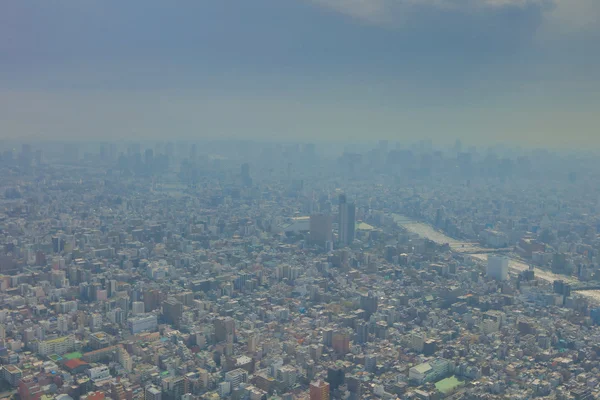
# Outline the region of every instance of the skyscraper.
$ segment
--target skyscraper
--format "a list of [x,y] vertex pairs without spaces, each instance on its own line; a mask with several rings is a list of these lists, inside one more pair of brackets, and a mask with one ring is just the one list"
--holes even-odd
[[355,235],[355,203],[348,203],[345,193],[339,196],[339,217],[338,221],[339,241],[341,245],[350,245],[354,241]]

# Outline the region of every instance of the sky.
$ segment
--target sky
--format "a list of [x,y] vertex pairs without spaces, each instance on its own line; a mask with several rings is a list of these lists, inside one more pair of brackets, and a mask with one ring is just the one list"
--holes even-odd
[[1,0],[0,9],[0,139],[78,139],[82,140],[232,138],[290,141],[389,139],[403,141],[430,139],[439,143],[506,144],[541,147],[600,148],[600,48],[600,0],[94,0]]

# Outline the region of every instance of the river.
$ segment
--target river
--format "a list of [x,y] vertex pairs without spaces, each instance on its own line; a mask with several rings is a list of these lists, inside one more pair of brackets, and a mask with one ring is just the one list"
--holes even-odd
[[[416,221],[408,217],[398,214],[392,214],[394,221],[409,231],[439,244],[448,244],[453,251],[461,253],[483,252],[478,254],[469,254],[473,258],[486,261],[488,256],[485,252],[493,252],[494,249],[483,247],[475,243],[462,241],[452,238],[437,230],[429,224]],[[579,280],[575,278],[557,274],[551,272],[534,266],[535,277],[552,283],[556,280],[561,280],[573,284],[580,284]],[[519,259],[512,257],[508,257],[510,271],[517,273],[529,269],[529,265]],[[600,303],[600,291],[594,290],[592,291],[582,291],[578,293]]]

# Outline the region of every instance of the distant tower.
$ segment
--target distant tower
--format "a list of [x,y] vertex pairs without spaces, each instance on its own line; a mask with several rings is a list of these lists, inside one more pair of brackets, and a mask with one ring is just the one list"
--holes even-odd
[[248,163],[245,163],[241,165],[241,173],[242,185],[246,187],[248,187],[252,186],[252,179],[250,175],[250,167]]
[[149,148],[145,150],[144,159],[144,161],[147,172],[151,173],[153,171],[154,165],[154,151]]
[[325,247],[327,243],[332,241],[332,218],[330,215],[322,214],[314,214],[310,216],[310,243],[321,247]]
[[355,203],[348,203],[345,193],[339,196],[339,217],[338,222],[339,240],[340,244],[345,245],[350,245],[354,241],[355,235]]
[[503,256],[488,256],[487,275],[488,277],[496,280],[503,281],[508,280],[508,276],[509,262],[508,258]]
[[360,300],[360,306],[366,313],[367,319],[378,310],[378,299],[376,295],[372,292],[368,292],[368,294],[362,294]]

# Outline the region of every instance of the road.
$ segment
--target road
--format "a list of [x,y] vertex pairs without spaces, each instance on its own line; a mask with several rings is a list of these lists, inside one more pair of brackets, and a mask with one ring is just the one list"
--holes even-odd
[[[440,244],[448,244],[453,251],[461,253],[481,252],[478,254],[470,254],[471,257],[484,261],[488,259],[486,252],[493,253],[494,249],[482,247],[474,243],[461,241],[450,237],[437,230],[430,225],[421,222],[415,221],[405,216],[398,214],[391,214],[395,222],[411,232]],[[557,274],[551,272],[537,267],[534,267],[535,277],[550,282],[557,280],[561,280],[573,284],[580,284],[579,280],[575,278]],[[517,273],[529,269],[529,265],[516,258],[509,257],[509,267],[511,271]],[[578,292],[580,294],[600,303],[600,291],[595,290]]]

